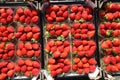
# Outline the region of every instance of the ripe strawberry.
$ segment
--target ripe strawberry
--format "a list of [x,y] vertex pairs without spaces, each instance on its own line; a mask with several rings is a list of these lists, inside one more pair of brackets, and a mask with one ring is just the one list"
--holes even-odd
[[84,74],[88,74],[90,70],[88,69],[90,68],[84,68],[83,70]]
[[78,12],[75,16],[75,20],[80,20],[81,18],[81,12]]
[[83,69],[81,69],[79,68],[77,72],[78,74],[82,74],[83,73]]
[[48,61],[49,64],[54,64],[56,62],[54,58],[50,58]]
[[27,52],[27,56],[30,58],[32,58],[34,54],[34,50],[31,50]]
[[33,63],[30,59],[26,59],[25,62],[26,65],[28,66],[32,66],[33,64]]
[[8,69],[9,68],[1,68],[1,73],[7,73]]
[[109,56],[106,56],[106,58],[105,56],[103,60],[105,64],[110,64],[111,57]]
[[60,57],[65,58],[69,55],[68,54],[67,52],[62,52],[64,53],[61,53]]
[[24,13],[24,11],[20,6],[18,9],[17,7],[16,13],[20,15]]
[[94,58],[90,58],[88,61],[88,63],[92,65],[96,65],[97,63],[97,62]]
[[105,68],[106,71],[111,71],[112,66],[111,65],[107,65]]
[[33,16],[37,16],[38,15],[38,11],[34,9],[33,8],[32,13]]
[[17,61],[18,66],[23,66],[25,64],[24,60],[20,59]]
[[15,56],[14,55],[14,50],[12,50],[8,52],[8,56],[11,57]]
[[64,60],[64,64],[69,65],[71,64],[69,59],[67,58]]
[[30,71],[26,71],[24,74],[25,76],[30,77],[31,76],[31,72]]
[[68,65],[63,67],[63,72],[64,72],[66,73],[70,71],[70,66]]
[[50,17],[47,17],[48,22],[53,22],[54,21],[52,17],[48,16]]
[[36,24],[37,22],[38,24],[39,18],[38,16],[37,16],[32,17],[32,21],[31,19],[32,23]]
[[14,50],[15,49],[15,45],[13,43],[9,43],[6,45],[6,49],[10,50]]
[[40,28],[37,26],[33,26],[32,28],[32,32],[35,33],[40,32]]
[[116,58],[112,56],[110,57],[110,61],[114,66],[116,63]]
[[20,16],[20,17],[19,21],[23,23],[25,22],[25,15],[24,15]]
[[25,26],[21,25],[19,27],[18,25],[17,31],[20,32],[24,32],[24,27]]
[[72,68],[75,72],[78,68],[78,67],[75,63],[73,66],[72,64]]
[[64,19],[64,17],[56,17],[56,21],[59,22],[63,21]]
[[29,18],[28,16],[25,20],[25,21],[26,24],[30,24],[31,20],[30,16]]
[[114,72],[118,72],[119,70],[117,66],[113,65],[111,67],[111,71]]
[[20,72],[20,66],[16,65],[15,68],[15,72],[17,72],[15,73]]
[[22,54],[21,50],[18,49],[16,53],[17,55],[17,56],[21,57],[22,55]]
[[9,70],[7,73],[8,78],[9,77],[12,77],[14,74],[14,70]]
[[55,77],[57,75],[56,71],[51,71],[51,73],[50,73],[52,77]]
[[68,11],[66,11],[63,13],[63,16],[66,20],[68,17]]
[[96,66],[94,65],[90,65],[89,68],[90,72],[94,72],[96,70]]
[[27,69],[28,71],[32,71],[33,67],[29,67],[28,65]]
[[28,32],[26,36],[28,40],[32,38],[33,34],[32,32]]
[[32,75],[37,76],[39,73],[39,69],[35,68],[32,70]]
[[61,10],[57,12],[56,16],[58,16],[59,17],[63,15],[63,11]]
[[6,54],[3,54],[3,58],[4,60],[8,60],[9,59],[8,54],[4,53]]
[[8,26],[7,29],[8,32],[13,33],[14,32],[14,28],[12,26]]
[[18,21],[19,19],[19,15],[17,14],[14,15],[14,20]]
[[4,80],[7,76],[5,73],[1,73],[0,76],[0,80]]
[[[32,30],[31,26],[27,25],[29,26],[24,27],[24,31],[26,32],[30,32]],[[34,30],[34,27],[33,28]]]
[[60,68],[56,70],[57,75],[62,73],[63,70]]
[[84,64],[88,62],[88,59],[85,57],[84,56],[81,60],[83,64],[84,62]]
[[62,5],[60,8],[60,10],[64,12],[65,11],[67,11],[68,7],[67,5]]
[[26,72],[27,68],[27,67],[28,66],[24,65],[22,66],[21,67],[21,72],[24,72],[22,73]]
[[34,35],[33,33],[33,37],[35,40],[39,40],[40,36],[40,33],[35,33]]
[[24,48],[24,43],[22,41],[18,43],[18,49],[20,49]]
[[23,56],[26,55],[27,51],[24,47],[23,49],[22,47],[21,52]]
[[13,14],[13,10],[10,8],[9,7],[6,11],[6,12],[8,15],[12,15]]
[[20,40],[25,41],[27,38],[27,34],[25,33],[21,35]]
[[31,13],[32,13],[30,9],[29,8],[25,8],[24,11],[24,15],[29,16],[31,17]]
[[39,57],[41,53],[41,50],[36,50],[38,51],[34,51],[34,55],[35,57]]
[[30,42],[26,42],[24,45],[27,50],[31,50],[32,48],[32,44]]
[[80,58],[75,57],[74,60],[73,58],[74,63],[79,63],[80,62]]
[[73,5],[71,8],[71,12],[77,12],[78,10],[78,6],[77,5]]
[[53,11],[50,13],[50,18],[51,16],[54,20],[56,18],[56,14],[55,11]]
[[16,34],[15,32],[15,37],[18,38],[23,34],[21,32],[17,32]]
[[33,67],[40,68],[40,63],[37,61],[33,61]]
[[75,13],[72,13],[68,16],[70,16],[70,19],[74,20],[75,18]]
[[56,58],[60,57],[60,54],[62,54],[58,51],[57,51],[53,53],[54,58]]

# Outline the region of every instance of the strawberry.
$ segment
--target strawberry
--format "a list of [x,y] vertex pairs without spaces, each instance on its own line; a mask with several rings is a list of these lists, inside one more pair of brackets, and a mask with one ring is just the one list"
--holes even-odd
[[49,64],[54,64],[56,62],[54,58],[50,58],[48,61]]
[[35,33],[34,35],[33,33],[33,37],[35,40],[39,40],[40,36],[40,33]]
[[29,17],[28,16],[25,20],[26,25],[27,24],[30,24],[31,18]]
[[25,76],[30,77],[31,76],[31,72],[30,71],[26,71],[24,74]]
[[37,76],[39,73],[39,69],[35,68],[32,70],[32,75]]
[[75,16],[75,20],[80,20],[81,16],[81,12],[78,12]]
[[58,11],[60,7],[57,5],[53,5],[52,8],[53,11],[57,12]]
[[17,31],[20,32],[24,32],[24,27],[25,26],[21,25],[19,27],[18,25]]
[[51,71],[51,73],[50,73],[52,77],[55,77],[57,75],[56,71]]
[[54,58],[58,58],[60,56],[60,52],[58,51],[57,51],[53,53]]
[[80,62],[80,58],[75,57],[74,60],[73,58],[74,63],[79,63]]
[[94,65],[90,65],[89,68],[90,72],[94,72],[96,70],[96,66]]
[[28,32],[26,36],[28,38],[26,39],[31,39],[33,35],[33,33],[32,32]]
[[19,15],[17,14],[14,15],[14,20],[18,21],[19,19]]
[[18,66],[23,66],[25,64],[24,60],[20,59],[17,61]]
[[63,68],[63,72],[65,72],[66,73],[70,71],[70,66],[68,65],[69,66],[64,66]]
[[0,62],[0,68],[7,66],[8,62]]
[[40,65],[38,61],[33,61],[33,67],[40,68]]
[[58,22],[62,22],[64,19],[64,17],[56,17],[56,21]]
[[9,7],[6,11],[6,12],[8,15],[12,15],[13,14],[13,10],[10,8]]
[[33,67],[27,67],[28,72],[29,71],[32,71]]
[[27,25],[29,26],[24,27],[24,31],[27,32],[29,32],[33,29],[34,32],[36,27],[32,27],[31,29],[31,26]]
[[65,11],[67,11],[68,7],[68,5],[62,5],[60,8],[60,10],[64,12]]
[[84,67],[83,66],[83,63],[81,61],[76,65],[80,68]]
[[4,54],[3,57],[4,60],[8,60],[9,59],[8,54]]
[[85,63],[84,65],[83,63],[83,68],[89,68],[89,63]]
[[34,9],[33,8],[32,13],[33,16],[37,16],[38,15],[38,11]]
[[20,6],[18,9],[17,7],[16,13],[20,15],[24,13],[24,11]]
[[25,41],[27,38],[27,34],[25,33],[21,35],[23,36],[20,37],[20,40]]
[[8,26],[7,29],[8,32],[13,33],[14,32],[14,28],[12,26]]
[[94,58],[90,58],[88,61],[88,63],[92,65],[96,65],[97,63],[97,62]]
[[23,56],[26,55],[27,51],[24,47],[23,49],[22,47],[21,52]]
[[119,64],[120,60],[120,56],[116,56],[115,59],[116,57],[116,62],[118,62]]
[[31,16],[31,12],[32,13],[30,9],[29,8],[25,8],[24,11],[24,15],[29,16]]
[[26,72],[27,68],[27,67],[28,66],[24,65],[22,66],[21,67],[21,72],[24,72],[22,73]]
[[75,13],[72,13],[68,16],[70,16],[70,19],[74,20],[75,18]]
[[83,57],[85,54],[85,52],[83,51],[79,51],[78,54],[79,57]]
[[19,55],[21,58],[22,54],[21,50],[18,49],[16,53],[18,57]]
[[75,39],[79,39],[81,36],[82,35],[78,33],[77,32],[74,36]]
[[111,71],[112,66],[111,65],[107,65],[105,68],[106,71]]
[[56,16],[58,16],[59,17],[63,15],[63,11],[61,10],[57,12]]
[[50,18],[51,16],[54,20],[56,18],[56,14],[55,11],[53,11],[50,13]]
[[78,6],[77,5],[73,5],[71,8],[71,12],[77,12],[78,10]]
[[78,74],[82,74],[83,73],[83,69],[81,69],[79,68],[77,72]]
[[22,15],[19,20],[19,21],[23,23],[24,21],[25,23],[25,15]]
[[104,56],[103,62],[108,65],[109,64],[110,64],[111,57],[110,56],[106,56],[105,58]]
[[7,73],[8,78],[9,77],[12,77],[14,74],[14,70],[9,70]]
[[33,63],[30,59],[26,59],[25,62],[26,65],[28,66],[32,66],[33,64]]
[[20,49],[24,48],[24,43],[22,41],[18,43],[18,49]]
[[38,24],[39,18],[38,16],[37,16],[32,17],[32,21],[31,19],[32,23],[36,24],[37,22]]
[[7,73],[8,72],[8,68],[2,68],[1,71],[1,73]]
[[60,57],[65,58],[69,55],[68,54],[67,52],[62,52],[64,53],[61,53]]
[[83,64],[84,62],[84,64],[88,62],[88,59],[85,57],[84,56],[81,60]]
[[56,72],[57,74],[61,74],[63,70],[60,68],[56,70]]
[[51,17],[47,17],[48,22],[53,22],[53,18]]
[[69,40],[68,42],[67,40],[63,42],[63,45],[66,47],[70,45]]
[[24,45],[26,49],[31,50],[32,48],[32,44],[30,42],[26,42]]
[[9,43],[6,45],[6,49],[10,50],[14,50],[15,49],[15,45],[13,43]]
[[78,68],[78,66],[74,64],[73,66],[72,64],[72,68],[75,72]]
[[118,72],[119,70],[117,66],[113,65],[111,67],[111,71],[114,72]]
[[31,50],[27,52],[27,56],[30,58],[33,57],[34,53],[34,50]]
[[90,68],[84,68],[83,70],[84,74],[88,74],[90,70],[88,69]]
[[110,61],[114,66],[116,63],[116,58],[112,56],[110,57]]
[[0,76],[0,80],[4,80],[7,76],[5,73],[1,73]]
[[68,11],[65,11],[63,14],[63,16],[65,19],[68,18]]
[[70,65],[70,60],[66,58],[64,61],[64,64],[69,65]]
[[14,55],[14,50],[12,50],[8,52],[8,56],[11,57],[15,56]]
[[18,38],[23,34],[21,32],[17,32],[16,34],[15,32],[15,37]]
[[20,72],[20,66],[16,65],[15,68],[15,72]]
[[33,45],[32,43],[32,48],[36,50],[39,49],[39,44],[38,43],[34,43]]

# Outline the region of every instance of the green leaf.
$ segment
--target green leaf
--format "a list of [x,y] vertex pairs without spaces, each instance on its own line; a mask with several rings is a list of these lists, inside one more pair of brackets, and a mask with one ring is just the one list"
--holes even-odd
[[81,22],[83,22],[81,23],[86,22],[86,20],[82,18],[78,21]]
[[47,31],[46,30],[45,35],[46,37],[50,37],[50,33]]
[[108,36],[112,36],[113,30],[108,30],[106,34]]
[[64,41],[66,39],[62,36],[58,36],[57,39],[58,40]]
[[33,37],[31,40],[32,43],[37,43],[39,41],[36,41]]

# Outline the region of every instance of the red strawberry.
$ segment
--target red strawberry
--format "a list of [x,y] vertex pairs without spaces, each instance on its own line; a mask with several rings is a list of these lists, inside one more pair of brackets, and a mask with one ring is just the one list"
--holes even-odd
[[14,20],[18,21],[19,19],[19,15],[17,14],[14,15]]
[[67,5],[62,5],[60,8],[60,10],[64,12],[65,11],[67,11],[68,7]]
[[26,65],[28,66],[32,66],[33,64],[33,63],[30,59],[26,59],[25,62]]
[[79,68],[77,72],[78,74],[82,74],[83,73],[83,69],[81,69]]
[[37,76],[39,73],[39,69],[35,68],[32,70],[32,75]]
[[15,37],[18,38],[23,34],[21,32],[17,32],[16,34],[15,32]]
[[25,44],[25,48],[29,50],[32,49],[32,44],[30,42],[26,42]]
[[[55,46],[51,47],[51,51],[53,54],[56,50],[57,52],[57,48],[58,47]],[[59,50],[59,49],[58,48],[58,50]]]
[[52,77],[54,77],[58,74],[57,73],[56,71],[51,71],[51,73],[50,73]]
[[59,10],[59,6],[57,5],[53,5],[52,8],[53,11],[57,12]]
[[110,57],[110,61],[114,66],[116,63],[116,58],[112,56]]
[[58,51],[57,51],[53,53],[54,58],[58,58],[60,56],[60,52]]
[[31,50],[27,52],[27,56],[30,58],[33,57],[34,53],[34,50]]
[[53,22],[53,18],[51,17],[47,17],[48,22]]
[[24,13],[23,9],[20,7],[18,9],[17,7],[16,13],[18,13],[20,15]]
[[61,74],[63,70],[60,68],[56,70],[56,72],[57,74]]
[[8,52],[8,56],[11,57],[15,56],[14,55],[14,50],[12,50]]
[[21,21],[19,22],[23,22],[21,23],[25,22],[25,15],[22,15],[19,20]]
[[30,71],[26,71],[24,74],[25,76],[30,77],[31,76],[31,72]]
[[62,52],[64,53],[61,53],[60,57],[65,58],[69,55],[68,54],[67,52]]
[[72,64],[72,68],[75,72],[78,68],[78,67],[75,63],[73,66]]
[[64,58],[64,64],[69,65],[70,65],[70,61],[67,57],[65,60]]
[[18,25],[17,31],[20,32],[24,32],[24,27],[25,26],[21,25],[19,27]]
[[10,33],[8,36],[8,40],[12,40],[14,37],[14,33]]
[[69,40],[68,42],[67,40],[63,42],[63,45],[66,47],[70,45]]
[[33,45],[32,43],[32,48],[36,50],[39,49],[39,44],[38,43],[34,43]]
[[58,40],[55,42],[56,46],[59,46],[63,44],[63,42]]
[[84,56],[81,60],[83,64],[84,62],[84,64],[88,62],[88,59],[85,57]]
[[35,40],[39,40],[40,36],[40,33],[35,33],[34,35],[33,33],[33,37]]
[[90,70],[88,69],[90,68],[84,68],[83,70],[84,74],[88,74]]
[[37,10],[32,9],[34,10],[32,10],[32,15],[35,16],[39,15],[38,14]]
[[79,51],[78,54],[79,57],[83,57],[85,55],[85,51]]
[[21,50],[18,49],[16,53],[17,55],[17,56],[21,57],[22,55],[22,54]]
[[9,7],[6,11],[6,12],[8,15],[12,15],[13,14],[13,10],[10,8]]
[[35,57],[39,57],[41,53],[41,50],[36,50],[38,51],[34,51],[34,55]]
[[21,52],[23,56],[26,55],[27,51],[24,47],[23,49],[22,47]]
[[105,56],[103,60],[105,64],[110,64],[111,57],[109,56],[106,56],[106,58]]
[[80,68],[84,67],[83,66],[83,63],[81,61],[76,65]]
[[22,41],[18,43],[18,49],[20,49],[24,48],[24,43]]
[[53,10],[50,14],[50,18],[51,16],[54,20],[56,18],[56,14]]
[[111,71],[114,72],[118,72],[119,70],[117,66],[113,65],[111,67]]
[[25,33],[21,35],[20,40],[25,41],[27,38],[27,34]]
[[69,73],[70,68],[69,64],[68,66],[64,66],[63,68],[63,72],[67,73],[68,71]]
[[27,68],[27,67],[28,66],[24,65],[22,66],[21,67],[21,72],[24,72],[22,73],[26,72]]
[[74,20],[75,18],[75,13],[72,13],[68,16],[70,16],[70,19]]
[[75,57],[74,60],[73,58],[74,63],[79,63],[80,62],[80,58]]
[[1,68],[1,73],[7,73],[8,69],[9,68]]
[[92,65],[96,65],[97,63],[97,62],[94,58],[90,58],[88,61],[88,63]]
[[27,69],[28,71],[32,71],[33,67],[29,67],[28,65]]
[[15,68],[15,72],[20,72],[20,66],[16,65]]
[[27,24],[30,24],[31,18],[29,17],[28,16],[25,20],[26,25]]
[[48,43],[49,46],[51,47],[55,45],[55,41],[54,40],[50,40]]
[[[32,30],[31,25],[30,27],[29,25],[25,27],[24,30],[26,32],[30,32]],[[33,26],[33,28],[34,28],[34,27]]]
[[63,15],[63,11],[61,10],[57,12],[56,16],[60,16],[59,17]]
[[96,66],[94,65],[90,65],[89,68],[90,72],[94,72],[96,70]]
[[65,11],[63,14],[63,16],[65,19],[68,18],[68,11]]
[[62,34],[62,30],[58,30],[54,33],[58,36],[60,36]]
[[12,77],[14,74],[14,70],[9,70],[7,73],[8,78],[9,77]]
[[71,8],[71,12],[77,12],[78,10],[78,6],[77,5],[73,5]]
[[24,60],[20,59],[17,61],[17,63],[20,67],[21,66],[25,64]]
[[83,68],[89,68],[89,63],[85,63],[84,65],[83,63]]
[[15,45],[13,43],[9,43],[6,45],[6,49],[10,50],[14,50],[15,49]]
[[5,73],[1,73],[0,76],[0,80],[4,80],[7,76]]
[[116,56],[115,59],[116,57],[116,62],[119,63],[120,61],[120,56]]
[[64,19],[64,17],[56,17],[56,21],[59,22],[63,21]]
[[29,16],[31,17],[31,13],[32,13],[30,9],[29,8],[25,8],[24,11],[24,15]]
[[75,20],[80,20],[81,16],[81,12],[78,12],[75,16]]
[[81,40],[74,40],[73,42],[74,46],[78,47],[79,46],[83,43],[82,42]]
[[8,32],[13,33],[14,32],[14,28],[12,26],[8,26],[7,29]]
[[27,39],[31,39],[33,35],[33,33],[32,32],[28,32],[26,36],[27,36]]
[[7,66],[8,62],[0,62],[0,68],[5,67]]
[[33,61],[33,67],[40,68],[40,63],[37,61]]
[[32,21],[31,19],[32,23],[36,24],[37,22],[38,24],[39,18],[38,16],[37,16],[32,17]]
[[77,32],[74,36],[75,39],[79,39],[81,36],[82,35],[78,33]]
[[54,64],[56,62],[54,58],[50,58],[48,61],[49,64]]

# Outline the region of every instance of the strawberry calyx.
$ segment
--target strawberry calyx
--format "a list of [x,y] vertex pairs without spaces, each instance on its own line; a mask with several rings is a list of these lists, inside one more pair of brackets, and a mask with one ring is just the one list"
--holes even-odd
[[50,37],[51,36],[49,32],[47,31],[46,30],[45,35],[46,37]]
[[58,40],[64,41],[66,39],[62,36],[58,36],[57,39]]
[[106,34],[107,36],[111,36],[113,32],[113,30],[107,30]]
[[81,23],[86,22],[86,20],[82,18],[78,21],[81,22],[83,22]]

